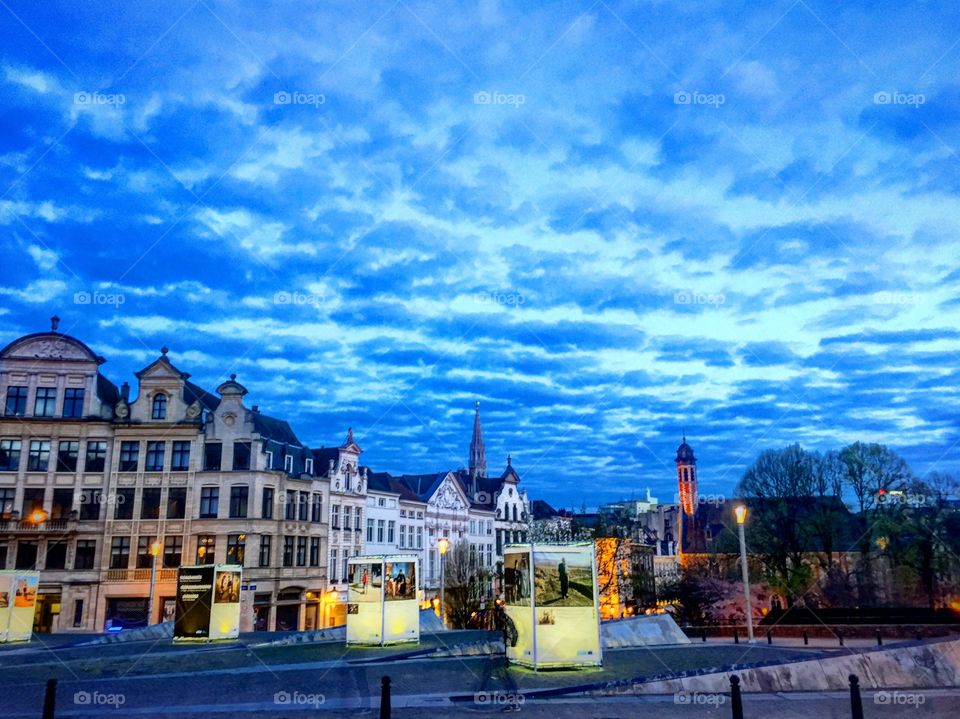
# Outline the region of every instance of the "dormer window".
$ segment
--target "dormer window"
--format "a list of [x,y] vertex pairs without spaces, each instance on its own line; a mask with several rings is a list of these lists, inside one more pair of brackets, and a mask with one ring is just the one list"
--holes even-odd
[[167,399],[166,395],[162,393],[159,393],[154,396],[152,404],[152,412],[151,417],[155,420],[161,420],[166,419],[167,413]]
[[309,475],[313,475],[314,466],[314,462],[312,458],[307,458],[305,461],[305,473]]
[[285,454],[284,457],[284,470],[289,474],[293,474],[293,455]]

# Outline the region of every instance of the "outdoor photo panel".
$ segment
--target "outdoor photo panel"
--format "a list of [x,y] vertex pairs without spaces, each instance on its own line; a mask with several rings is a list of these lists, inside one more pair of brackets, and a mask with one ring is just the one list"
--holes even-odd
[[32,635],[37,591],[39,584],[39,572],[16,570],[0,572],[0,642],[30,641]]
[[215,565],[199,565],[197,566],[183,566],[178,569],[177,587],[176,613],[173,640],[192,639],[210,639],[210,624],[214,582],[216,570]]
[[346,642],[362,644],[381,644],[383,623],[383,557],[354,557],[348,560],[348,596]]
[[506,648],[507,659],[513,662],[531,665],[534,663],[534,640],[533,613],[531,597],[532,577],[531,545],[516,545],[504,547],[504,592],[505,612],[516,629],[516,643],[511,646],[509,642]]
[[237,565],[217,565],[214,580],[213,604],[211,610],[209,639],[236,638],[239,634],[240,613],[241,609],[240,598],[240,592],[242,576],[242,568]]
[[599,616],[596,587],[596,571],[595,550],[592,543],[581,544],[533,546],[535,623],[535,661],[537,666],[578,665],[599,665],[601,660]]
[[411,642],[419,642],[419,607],[417,580],[418,568],[416,555],[389,555],[384,557],[385,567],[384,597],[385,601],[384,610],[383,639],[384,643]]

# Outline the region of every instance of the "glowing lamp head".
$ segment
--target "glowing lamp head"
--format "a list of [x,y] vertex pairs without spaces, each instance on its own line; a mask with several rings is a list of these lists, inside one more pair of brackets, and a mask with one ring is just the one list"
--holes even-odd
[[441,555],[445,555],[448,549],[449,545],[449,541],[446,537],[442,537],[438,539],[437,544],[438,549]]
[[734,510],[737,524],[740,525],[744,524],[746,519],[747,509],[745,505],[738,505]]
[[38,509],[33,511],[30,515],[30,520],[35,523],[39,523],[44,521],[47,517],[46,512],[41,509]]
[[161,543],[159,541],[154,541],[150,546],[150,550],[151,554],[155,557],[159,555],[162,547]]

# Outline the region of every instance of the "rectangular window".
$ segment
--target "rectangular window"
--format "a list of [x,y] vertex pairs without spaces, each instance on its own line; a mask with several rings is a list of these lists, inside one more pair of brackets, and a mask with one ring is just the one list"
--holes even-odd
[[20,462],[21,446],[21,440],[4,439],[0,441],[0,471],[18,471]]
[[76,599],[74,602],[74,606],[73,627],[81,627],[82,623],[84,603],[84,599]]
[[385,520],[379,519],[377,522],[377,543],[384,543]]
[[77,540],[74,561],[74,570],[84,570],[93,569],[95,565],[96,551],[96,540]]
[[305,473],[311,475],[313,474],[314,462],[313,458],[306,458],[305,461]]
[[157,487],[150,487],[142,489],[141,504],[141,519],[160,519],[161,497],[161,488]]
[[[13,488],[0,488],[0,518],[8,520],[15,510],[15,498],[16,490]],[[5,563],[0,563],[0,569],[5,569]]]
[[359,507],[355,507],[355,530],[359,532],[362,531],[362,509]]
[[273,519],[274,503],[274,488],[265,487],[262,491],[261,518],[266,519]]
[[204,446],[204,471],[220,471],[222,464],[222,443],[206,443]]
[[351,515],[349,506],[343,506],[343,527],[346,531],[351,529]]
[[52,519],[67,519],[73,508],[73,502],[74,490],[71,488],[55,488],[53,492],[53,499],[50,517]]
[[260,539],[259,556],[259,567],[266,567],[270,566],[271,558],[271,541],[272,539],[270,535],[261,535]]
[[124,472],[137,472],[139,463],[139,453],[140,443],[137,441],[122,441],[119,464],[119,471]]
[[322,523],[322,494],[318,493],[313,493],[312,497],[311,514],[311,522],[316,523]]
[[366,541],[372,543],[374,538],[374,520],[368,517],[366,525]]
[[100,519],[100,511],[102,499],[102,490],[99,488],[85,488],[81,490],[79,517],[82,520],[90,520],[95,521]]
[[486,534],[488,535],[492,535],[493,533],[493,520],[487,520],[486,529]]
[[51,417],[55,416],[56,402],[56,388],[48,387],[38,387],[36,392],[34,416],[39,417]]
[[348,574],[348,558],[347,551],[348,550],[344,549],[342,557],[342,562],[341,566],[342,570],[342,576],[346,582],[349,575]]
[[333,584],[338,582],[338,549],[331,549],[330,556],[329,572],[330,576],[330,580]]
[[417,529],[417,549],[423,549],[423,528],[418,526]]
[[406,548],[405,531],[405,525],[401,524],[399,528],[399,544],[400,548]]
[[22,507],[21,518],[25,519],[35,512],[44,512],[44,500],[45,490],[42,488],[28,488],[24,490],[24,495]]
[[472,519],[471,519],[469,524],[470,526],[469,532],[471,535],[476,534],[476,520]]
[[47,471],[49,463],[50,447],[50,441],[44,440],[31,440],[28,461],[28,471],[39,471],[43,472]]
[[310,537],[310,546],[309,565],[312,567],[319,567],[320,547],[320,537]]
[[84,389],[80,388],[67,388],[65,392],[63,408],[63,417],[68,418],[82,418],[84,397]]
[[133,488],[118,489],[114,494],[115,501],[114,514],[114,519],[132,519],[134,515],[134,507],[136,490]]
[[165,442],[159,441],[148,441],[145,467],[145,471],[163,471],[164,467],[165,451]]
[[215,535],[198,535],[197,558],[196,564],[215,564]]
[[251,448],[251,442],[247,441],[233,443],[233,470],[250,470]]
[[244,565],[245,551],[245,534],[233,534],[228,535],[227,546],[227,564],[236,564],[242,566]]
[[35,570],[37,566],[38,546],[38,542],[33,540],[21,540],[17,540],[17,551],[15,561],[15,569]]
[[106,441],[88,441],[86,447],[86,454],[84,468],[84,472],[103,472],[105,467],[106,445]]
[[339,519],[340,507],[339,505],[331,505],[331,527],[334,529],[339,529],[340,527]]
[[166,517],[169,519],[185,519],[186,497],[187,492],[185,487],[171,487],[168,491]]
[[231,486],[230,504],[229,513],[230,518],[246,518],[248,510],[248,498],[249,490],[248,486],[242,485]]
[[391,544],[395,543],[395,524],[396,524],[394,520],[389,520],[387,527],[387,542]]
[[163,567],[176,568],[180,566],[182,562],[183,542],[182,536],[178,535],[167,535],[165,538],[163,552]]
[[79,449],[79,441],[59,441],[56,466],[56,472],[76,472]]
[[299,492],[298,520],[307,522],[309,509],[308,507],[309,501],[309,493],[305,492]]
[[302,536],[297,538],[296,561],[296,566],[301,567],[306,566],[307,537]]
[[6,568],[7,564],[8,552],[8,546],[7,542],[0,542],[0,567]]
[[282,563],[284,567],[292,567],[294,560],[294,536],[285,535],[284,538]]
[[219,488],[215,486],[207,486],[201,488],[201,495],[199,513],[199,518],[216,518],[218,515],[219,499]]
[[154,536],[141,536],[138,538],[136,564],[136,568],[141,569],[150,569],[153,562],[153,557],[151,549],[151,545],[156,541]]
[[111,544],[110,565],[110,569],[125,569],[129,567],[130,537],[113,537]]
[[189,471],[190,455],[191,441],[174,441],[172,446],[171,467],[171,471]]
[[293,456],[285,453],[284,458],[284,470],[289,474],[293,474]]
[[7,390],[5,406],[5,416],[24,416],[27,402],[27,387],[21,386],[9,386]]
[[284,517],[288,520],[296,520],[296,512],[297,492],[290,490],[286,490],[285,495],[285,500]]
[[268,471],[273,469],[273,452],[268,450],[264,451],[265,457],[265,467]]
[[44,563],[46,569],[65,569],[66,565],[66,554],[67,544],[65,540],[48,540],[47,545]]

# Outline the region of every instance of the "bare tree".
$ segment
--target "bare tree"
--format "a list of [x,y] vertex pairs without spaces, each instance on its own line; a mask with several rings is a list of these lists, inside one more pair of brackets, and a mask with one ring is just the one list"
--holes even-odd
[[467,628],[479,609],[490,591],[492,572],[479,562],[479,552],[471,552],[469,542],[462,540],[454,544],[444,557],[445,612],[450,626],[457,629]]

